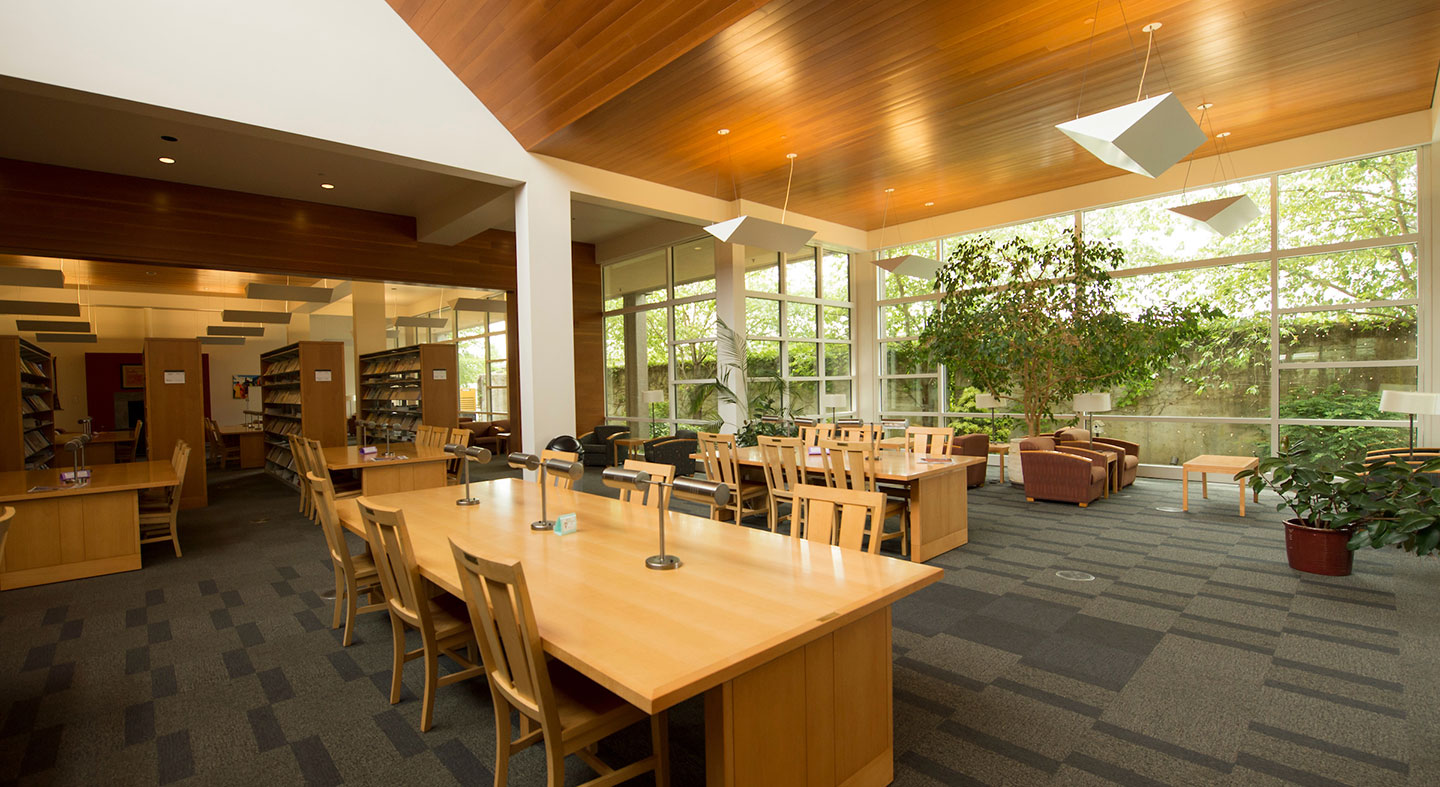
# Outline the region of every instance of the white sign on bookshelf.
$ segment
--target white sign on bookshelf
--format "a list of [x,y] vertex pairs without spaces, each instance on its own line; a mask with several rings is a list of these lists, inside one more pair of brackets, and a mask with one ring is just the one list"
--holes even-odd
[[448,376],[448,371],[445,369],[432,369],[432,380],[446,380]]
[[163,380],[164,384],[184,384],[186,381],[186,374],[184,370],[165,370],[163,373]]
[[332,382],[332,372],[328,369],[315,369],[315,382]]

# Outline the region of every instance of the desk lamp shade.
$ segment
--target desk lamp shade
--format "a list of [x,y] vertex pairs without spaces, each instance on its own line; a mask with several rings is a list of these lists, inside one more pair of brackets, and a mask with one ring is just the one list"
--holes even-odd
[[1059,124],[1057,128],[1106,164],[1155,179],[1206,141],[1206,136],[1172,92],[1164,94]]
[[992,394],[986,393],[980,393],[976,395],[976,407],[980,409],[997,409],[1002,406],[998,397]]

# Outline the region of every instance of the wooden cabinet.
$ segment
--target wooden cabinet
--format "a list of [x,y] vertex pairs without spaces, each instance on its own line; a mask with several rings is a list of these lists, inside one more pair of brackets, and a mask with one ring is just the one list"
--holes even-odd
[[46,468],[53,458],[54,412],[55,401],[53,357],[43,349],[17,336],[0,337],[0,471]]

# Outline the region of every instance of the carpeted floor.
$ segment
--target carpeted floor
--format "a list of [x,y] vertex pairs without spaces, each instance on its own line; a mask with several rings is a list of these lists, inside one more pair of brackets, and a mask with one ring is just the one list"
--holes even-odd
[[[932,562],[947,569],[944,581],[896,604],[894,611],[896,784],[1179,784],[1432,785],[1440,782],[1440,563],[1389,551],[1360,553],[1354,577],[1299,576],[1285,565],[1280,518],[1265,498],[1240,520],[1230,486],[1180,516],[1155,509],[1178,504],[1178,483],[1146,480],[1090,508],[1026,502],[1020,490],[994,485],[970,492],[970,544]],[[476,681],[439,689],[433,731],[418,732],[420,666],[408,665],[404,702],[388,705],[390,630],[382,614],[362,617],[355,645],[342,649],[320,592],[332,582],[320,532],[296,514],[294,493],[256,473],[214,473],[208,509],[182,515],[183,560],[163,545],[146,546],[143,571],[0,593],[0,784],[477,784],[490,782],[494,740],[488,691]],[[699,700],[670,712],[675,785],[703,782],[703,718]],[[601,748],[619,760],[648,753],[648,737],[638,727]],[[544,757],[534,748],[512,761],[511,784],[540,782]],[[589,778],[589,769],[571,757],[568,783]],[[1063,568],[1089,572],[1093,581],[1069,581],[1055,576]],[[595,473],[582,486],[601,490]]]

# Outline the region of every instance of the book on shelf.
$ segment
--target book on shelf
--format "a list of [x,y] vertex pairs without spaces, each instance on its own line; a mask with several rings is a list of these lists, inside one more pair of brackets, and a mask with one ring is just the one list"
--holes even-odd
[[297,420],[287,419],[276,419],[266,424],[264,431],[273,434],[286,435],[297,434],[301,432],[301,422]]
[[22,413],[27,413],[46,412],[50,410],[49,404],[40,396],[31,394],[22,396]]
[[420,359],[417,353],[387,358],[368,360],[362,368],[362,375],[393,374],[418,371],[420,367]]
[[21,358],[22,371],[28,374],[40,377],[48,377],[42,366],[37,362],[29,359]]
[[268,376],[298,371],[300,367],[300,360],[297,354],[277,360],[272,361],[267,364],[262,371],[264,375]]
[[27,453],[32,454],[52,447],[51,445],[42,432],[35,431],[29,431],[24,434],[24,442],[26,446]]
[[299,389],[281,389],[277,390],[266,388],[263,393],[263,404],[301,404],[301,394]]

